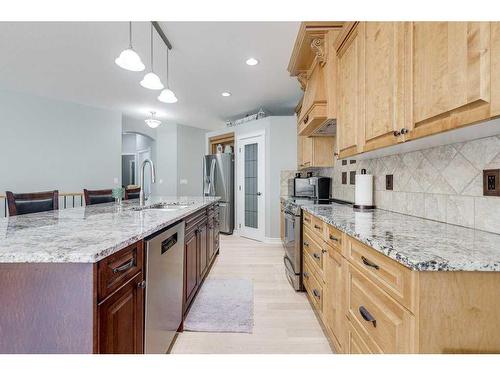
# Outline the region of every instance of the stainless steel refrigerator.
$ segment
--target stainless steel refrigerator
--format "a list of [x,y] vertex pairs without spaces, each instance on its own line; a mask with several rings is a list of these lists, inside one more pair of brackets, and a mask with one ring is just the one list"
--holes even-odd
[[234,154],[230,153],[221,153],[212,155],[205,155],[204,160],[204,174],[203,179],[205,196],[217,196],[221,198],[219,202],[220,210],[219,209],[220,232],[226,234],[232,234],[234,229]]

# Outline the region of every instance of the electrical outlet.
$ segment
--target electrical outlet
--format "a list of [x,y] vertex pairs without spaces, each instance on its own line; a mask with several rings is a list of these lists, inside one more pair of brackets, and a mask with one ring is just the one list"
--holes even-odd
[[349,160],[350,165],[351,164],[355,164],[356,162],[356,160],[351,160],[353,159]]
[[488,170],[483,170],[483,196],[500,196],[500,169],[492,169]]
[[347,184],[347,172],[342,172],[342,183],[343,185]]
[[351,185],[355,185],[355,181],[356,171],[350,171],[350,183]]
[[342,160],[342,166],[348,165],[347,164],[347,160]]
[[392,174],[390,175],[386,175],[386,190],[393,190],[393,176]]

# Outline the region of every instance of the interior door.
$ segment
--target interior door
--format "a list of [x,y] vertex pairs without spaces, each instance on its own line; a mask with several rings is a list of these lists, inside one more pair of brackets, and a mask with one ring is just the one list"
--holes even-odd
[[265,231],[265,199],[264,195],[265,183],[265,157],[264,134],[243,137],[238,139],[238,162],[239,166],[238,170],[239,176],[238,191],[239,223],[240,235],[249,238],[260,241],[264,241]]

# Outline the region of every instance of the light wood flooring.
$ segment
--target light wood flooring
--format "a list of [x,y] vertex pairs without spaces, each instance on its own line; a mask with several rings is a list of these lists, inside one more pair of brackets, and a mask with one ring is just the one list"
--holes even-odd
[[294,291],[286,279],[283,262],[283,249],[281,244],[265,244],[235,236],[221,236],[221,250],[208,277],[213,278],[252,278],[254,287],[254,326],[252,334],[239,333],[184,332],[179,334],[171,352],[175,354],[191,353],[195,354],[212,353],[219,354],[236,353],[243,354],[332,353],[329,344],[304,293]]

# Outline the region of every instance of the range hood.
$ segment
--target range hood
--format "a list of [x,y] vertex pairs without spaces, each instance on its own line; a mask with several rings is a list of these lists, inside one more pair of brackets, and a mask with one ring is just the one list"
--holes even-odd
[[323,124],[313,131],[311,135],[316,136],[332,136],[336,135],[336,119],[328,119],[330,120],[326,120]]

